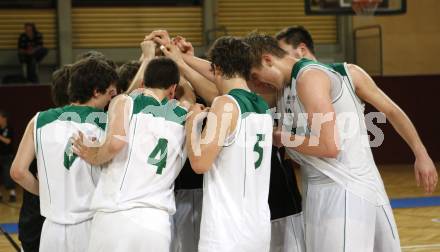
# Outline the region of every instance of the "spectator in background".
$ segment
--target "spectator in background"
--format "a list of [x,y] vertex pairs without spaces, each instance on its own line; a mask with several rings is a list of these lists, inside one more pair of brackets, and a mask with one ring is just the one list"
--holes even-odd
[[18,55],[20,63],[26,65],[26,79],[30,82],[34,83],[38,83],[37,64],[46,56],[48,52],[47,48],[43,47],[43,37],[41,33],[39,33],[34,23],[25,23],[24,28],[25,32],[21,34],[18,40]]
[[[8,116],[6,111],[0,109],[0,166],[1,176],[3,180],[4,185],[9,192],[9,202],[15,202],[16,200],[15,184],[11,178],[9,174],[10,168],[12,161],[13,156],[12,139],[13,135],[11,130],[8,126]],[[2,200],[2,196],[0,194],[0,201]]]

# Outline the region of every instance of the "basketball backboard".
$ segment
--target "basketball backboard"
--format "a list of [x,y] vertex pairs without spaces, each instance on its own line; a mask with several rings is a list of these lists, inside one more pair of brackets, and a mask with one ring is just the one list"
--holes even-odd
[[370,2],[374,1],[378,3],[377,8],[374,12],[374,15],[394,15],[407,13],[406,12],[407,5],[406,0],[305,0],[305,13],[308,15],[357,15],[353,9],[353,2]]

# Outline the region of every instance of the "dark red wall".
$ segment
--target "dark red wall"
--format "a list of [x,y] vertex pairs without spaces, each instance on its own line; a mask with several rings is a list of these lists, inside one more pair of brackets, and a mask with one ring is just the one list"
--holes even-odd
[[0,86],[0,108],[5,109],[9,114],[9,126],[13,129],[15,137],[14,136],[13,143],[17,148],[27,124],[38,111],[45,110],[54,106],[51,98],[50,87],[49,85],[40,85],[36,86],[32,85],[23,85],[11,86]]
[[[440,161],[440,115],[439,111],[440,107],[440,75],[433,76],[416,76],[394,77],[376,77],[374,78],[379,87],[404,110],[413,122],[416,127],[421,138],[434,161]],[[373,152],[377,163],[412,163],[414,160],[411,150],[394,130],[388,121],[383,126],[379,125],[383,131],[385,137],[383,145],[377,148],[373,148]],[[371,106],[367,106],[367,111],[375,111]]]
[[[375,77],[377,84],[407,113],[414,123],[432,158],[436,161],[440,161],[440,121],[439,117],[440,99],[440,76],[412,76],[408,77]],[[50,86],[0,86],[0,107],[8,110],[11,115],[10,120],[10,124],[14,129],[16,133],[16,137],[14,144],[17,146],[27,123],[36,112],[47,109],[53,106],[50,95]],[[373,150],[377,163],[410,163],[414,162],[412,153],[405,143],[387,122],[386,124],[377,124],[383,130],[385,137],[384,142],[379,148],[373,148]],[[375,110],[367,105],[367,112]]]

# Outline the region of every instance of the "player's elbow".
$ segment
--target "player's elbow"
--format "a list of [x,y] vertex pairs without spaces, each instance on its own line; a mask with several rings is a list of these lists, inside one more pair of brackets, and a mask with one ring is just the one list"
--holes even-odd
[[13,164],[10,170],[10,177],[16,182],[18,182],[22,180],[25,176],[25,171],[24,171],[17,166],[18,165]]
[[196,174],[202,174],[206,173],[209,169],[210,166],[203,162],[203,160],[197,159],[190,159],[191,166],[193,170]]
[[324,152],[322,153],[322,157],[329,158],[337,158],[340,152],[340,149],[339,149],[337,144],[335,143],[330,143],[325,145]]
[[109,145],[109,149],[108,149],[111,155],[113,155],[113,156],[117,154],[126,146],[126,142],[121,140],[113,140]]
[[328,149],[324,155],[324,157],[329,158],[337,158],[340,152],[340,150],[336,148],[331,148],[329,149]]

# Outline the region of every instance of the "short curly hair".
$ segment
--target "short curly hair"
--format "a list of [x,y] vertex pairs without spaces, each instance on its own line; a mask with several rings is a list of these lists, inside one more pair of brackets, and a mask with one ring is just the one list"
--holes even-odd
[[260,33],[256,32],[253,32],[243,39],[251,48],[252,63],[252,67],[261,67],[262,63],[262,57],[264,53],[270,54],[279,58],[283,58],[287,55],[286,51],[279,47],[278,42],[274,37]]
[[69,98],[70,102],[75,102],[84,103],[90,100],[93,96],[95,91],[103,94],[112,84],[116,84],[118,77],[116,72],[106,61],[92,57],[87,58],[77,62],[72,65],[70,73],[71,73],[71,77],[69,86],[68,90]]
[[250,76],[251,62],[251,49],[249,45],[244,42],[242,38],[230,36],[224,36],[216,40],[209,51],[208,58],[211,62],[211,66],[213,70],[217,67],[220,68],[225,78],[231,78],[235,76],[239,76],[247,80],[248,80]]

